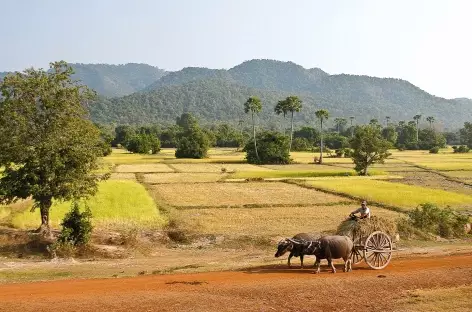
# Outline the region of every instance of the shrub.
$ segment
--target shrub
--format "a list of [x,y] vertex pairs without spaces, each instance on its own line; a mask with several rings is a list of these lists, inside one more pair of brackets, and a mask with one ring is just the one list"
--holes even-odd
[[436,146],[432,148],[429,150],[429,153],[436,154],[439,152],[439,147]]
[[462,146],[454,146],[452,147],[454,151],[454,153],[467,153],[471,150],[465,145],[460,145]]
[[175,153],[176,158],[192,158],[197,159],[206,158],[208,150],[210,146],[210,142],[207,136],[199,127],[195,125],[189,128],[184,132],[181,135],[177,143],[177,149]]
[[445,238],[456,237],[460,237],[464,235],[464,227],[467,222],[468,224],[468,217],[459,214],[449,208],[442,209],[431,203],[425,203],[408,213],[410,223],[416,228],[424,232],[438,235]]
[[259,159],[257,158],[254,147],[254,141],[252,140],[247,143],[244,149],[248,163],[255,164],[287,164],[290,162],[289,145],[289,140],[287,137],[276,132],[263,132],[257,136],[257,148]]
[[87,206],[84,212],[80,212],[79,204],[77,202],[73,202],[71,209],[65,216],[61,224],[62,228],[61,232],[58,238],[58,242],[66,245],[69,244],[74,246],[83,245],[87,244],[90,239],[93,227],[91,221],[92,215],[90,210]]
[[292,144],[292,151],[311,151],[312,147],[312,145],[308,139],[306,138],[296,137],[298,138],[294,138]]
[[147,154],[151,153],[154,154],[158,153],[160,150],[160,141],[157,137],[150,134],[138,134],[131,138],[128,142],[126,146],[127,150],[134,153]]

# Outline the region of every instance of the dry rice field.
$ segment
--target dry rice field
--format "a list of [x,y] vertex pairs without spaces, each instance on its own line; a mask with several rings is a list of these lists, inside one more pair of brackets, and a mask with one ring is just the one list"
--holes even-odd
[[180,183],[187,183],[210,182],[216,182],[227,177],[227,174],[215,173],[156,173],[151,174],[144,174],[144,182],[149,184]]
[[345,201],[342,197],[335,196],[314,190],[306,189],[295,185],[278,182],[257,182],[255,183],[206,183],[184,184],[183,183],[152,185],[151,189],[158,198],[170,205],[180,207],[196,207],[200,206],[209,207],[255,205],[304,205],[322,203],[333,203]]
[[147,172],[145,173],[152,172],[175,172],[172,168],[165,164],[121,164],[123,165],[119,165],[115,168],[115,172],[120,173],[142,173]]
[[248,164],[218,164],[202,163],[200,164],[174,164],[170,165],[178,172],[195,173],[219,173],[223,172],[250,171],[267,171],[267,169],[259,166]]

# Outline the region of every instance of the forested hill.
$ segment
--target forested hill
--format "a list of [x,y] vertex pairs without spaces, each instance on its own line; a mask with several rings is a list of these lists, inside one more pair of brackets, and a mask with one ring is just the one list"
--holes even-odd
[[[167,73],[163,70],[146,64],[129,63],[124,65],[92,64],[70,64],[73,68],[75,72],[73,78],[80,81],[84,84],[93,89],[101,96],[112,97],[124,96],[142,90],[159,79]],[[6,76],[7,72],[0,72],[0,79]]]
[[448,100],[431,95],[408,82],[400,79],[350,75],[330,75],[318,68],[306,69],[294,63],[268,60],[250,60],[228,70],[216,70],[204,68],[185,68],[180,71],[169,73],[142,91],[124,97],[102,100],[91,109],[92,117],[99,122],[133,123],[172,122],[183,112],[193,112],[204,122],[212,122],[227,121],[235,123],[247,117],[243,111],[243,103],[251,94],[262,97],[264,108],[260,121],[266,125],[278,122],[281,118],[274,115],[273,109],[278,100],[292,94],[300,96],[304,102],[304,107],[301,113],[296,115],[295,119],[298,124],[314,123],[314,111],[321,108],[328,109],[332,117],[342,117],[355,116],[358,122],[366,122],[374,118],[383,121],[386,116],[390,116],[392,121],[411,120],[414,115],[432,116],[446,127],[451,128],[462,126],[463,122],[472,120],[472,102],[467,99]]

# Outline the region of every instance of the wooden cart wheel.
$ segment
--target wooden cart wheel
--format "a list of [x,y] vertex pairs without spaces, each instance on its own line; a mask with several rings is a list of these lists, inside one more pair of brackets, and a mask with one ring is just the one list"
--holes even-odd
[[391,259],[392,255],[392,243],[390,237],[386,234],[380,231],[377,231],[370,234],[365,243],[365,262],[373,269],[382,269],[386,267],[389,263]]
[[363,248],[363,246],[355,245],[357,246],[354,246],[351,257],[353,266],[354,265],[357,264],[363,261],[365,257],[365,252]]

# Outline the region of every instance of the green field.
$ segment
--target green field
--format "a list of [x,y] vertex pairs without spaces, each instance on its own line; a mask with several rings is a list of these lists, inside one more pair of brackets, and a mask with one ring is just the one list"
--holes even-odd
[[398,207],[410,209],[416,207],[420,204],[427,202],[434,203],[441,206],[446,206],[448,205],[457,209],[467,209],[472,207],[472,196],[446,191],[402,184],[376,180],[357,180],[353,181],[348,178],[339,178],[335,179],[318,181],[307,181],[306,183],[317,188],[324,189],[363,198],[367,200]]
[[[108,229],[119,229],[129,226],[138,226],[146,228],[160,228],[165,222],[164,218],[160,215],[153,200],[142,185],[132,181],[125,181],[112,180],[100,183],[97,195],[91,198],[88,202],[92,212],[95,226]],[[11,222],[14,227],[19,228],[35,228],[39,226],[40,218],[38,208],[35,212],[25,211],[14,215]],[[57,229],[65,214],[69,211],[71,203],[67,202],[62,203],[55,203],[51,209],[50,218],[51,226]]]

